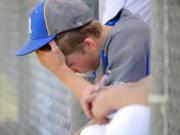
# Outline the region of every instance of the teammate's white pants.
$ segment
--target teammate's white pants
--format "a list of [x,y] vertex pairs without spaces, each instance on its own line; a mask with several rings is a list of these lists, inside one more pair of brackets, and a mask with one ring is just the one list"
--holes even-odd
[[93,125],[86,128],[82,131],[80,135],[149,135],[149,129],[150,115],[150,111],[149,107],[140,105],[131,105],[118,110],[114,115],[112,120],[111,120],[109,124],[103,125]]

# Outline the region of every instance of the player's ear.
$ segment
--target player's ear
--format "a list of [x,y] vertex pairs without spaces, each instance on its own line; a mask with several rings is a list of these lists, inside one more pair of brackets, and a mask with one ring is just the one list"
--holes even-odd
[[84,40],[85,49],[86,48],[97,49],[97,44],[94,38],[88,37],[87,36]]

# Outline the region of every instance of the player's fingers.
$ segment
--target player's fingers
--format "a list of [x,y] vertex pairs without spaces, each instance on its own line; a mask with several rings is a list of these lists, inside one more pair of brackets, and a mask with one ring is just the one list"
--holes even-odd
[[35,51],[35,53],[37,56],[41,56],[47,53],[44,51],[42,51],[38,49],[38,50]]
[[55,41],[54,40],[49,43],[49,44],[51,48],[51,51],[58,53],[60,52],[60,50]]
[[91,110],[90,112],[91,108],[91,103],[88,102],[83,99],[81,101],[81,105],[84,112],[88,119],[90,119],[92,115],[91,114]]
[[96,93],[91,93],[91,95],[84,97],[81,98],[81,105],[84,112],[88,119],[89,117],[89,120],[92,116],[92,110],[91,112],[92,107],[92,103],[96,95]]

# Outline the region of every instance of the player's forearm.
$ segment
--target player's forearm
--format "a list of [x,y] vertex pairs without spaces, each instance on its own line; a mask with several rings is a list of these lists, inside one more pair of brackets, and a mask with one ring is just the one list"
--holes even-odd
[[116,110],[117,110],[123,107],[130,105],[137,104],[144,105],[148,105],[148,103],[147,92],[143,90],[144,91],[134,91],[133,93],[129,92],[131,93],[126,93],[126,95],[124,97],[120,96],[118,98],[118,95],[114,96],[114,102],[112,104],[114,105],[112,105],[115,111]]
[[58,67],[55,73],[58,78],[66,85],[70,88],[70,89],[76,96],[80,98],[82,95],[82,90],[84,90],[86,88],[91,86],[92,84],[84,79],[80,77],[72,71],[67,67],[65,66],[60,66],[62,67]]
[[148,78],[146,78],[142,79],[142,80],[131,84],[122,92],[123,91],[119,89],[121,88],[116,87],[116,92],[114,92],[113,97],[114,101],[113,99],[112,105],[114,109],[118,109],[123,107],[126,106],[134,104],[137,104],[148,105],[148,93],[149,91]]

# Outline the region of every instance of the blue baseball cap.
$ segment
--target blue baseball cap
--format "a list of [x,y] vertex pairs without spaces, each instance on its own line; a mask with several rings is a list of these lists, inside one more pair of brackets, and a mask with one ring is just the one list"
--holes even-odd
[[85,25],[93,20],[92,12],[86,4],[80,0],[47,0],[38,4],[31,12],[31,14],[29,18],[29,39],[21,49],[16,52],[16,56],[23,56],[28,54],[44,46],[56,38],[57,34],[63,33],[63,32],[72,30],[82,26]]

